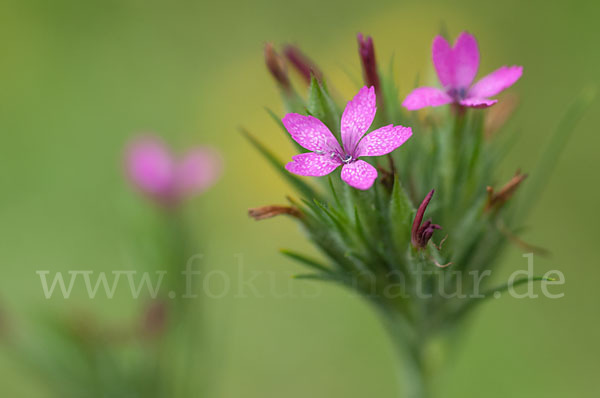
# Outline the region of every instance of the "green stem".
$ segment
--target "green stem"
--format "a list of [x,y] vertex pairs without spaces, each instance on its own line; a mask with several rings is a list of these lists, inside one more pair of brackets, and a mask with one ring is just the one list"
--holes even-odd
[[395,349],[398,369],[398,380],[400,393],[399,398],[433,398],[431,387],[432,369],[429,365],[429,357],[427,349],[427,341],[421,337],[419,333],[415,331],[413,326],[407,323],[405,319],[395,314],[390,314],[389,312],[384,315],[384,323]]
[[[426,364],[425,356],[422,347],[416,347],[411,355],[402,354],[402,372],[404,387],[404,398],[431,398],[431,389],[429,373]],[[402,350],[405,352],[408,350]]]

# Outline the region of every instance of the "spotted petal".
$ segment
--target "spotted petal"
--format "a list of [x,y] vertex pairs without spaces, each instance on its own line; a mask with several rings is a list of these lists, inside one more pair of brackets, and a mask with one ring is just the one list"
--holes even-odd
[[429,106],[441,106],[453,102],[453,99],[442,90],[432,87],[421,87],[414,90],[407,96],[402,105],[409,110],[417,110]]
[[374,88],[364,86],[353,99],[349,101],[343,113],[341,120],[341,132],[342,140],[346,153],[354,153],[356,147],[361,138],[367,131],[371,125],[375,116],[376,110],[376,98]]
[[367,190],[372,186],[377,176],[377,171],[373,166],[366,162],[361,160],[358,160],[343,166],[341,174],[341,179],[353,187],[362,190]]
[[318,119],[312,116],[307,116],[294,113],[289,113],[282,120],[285,127],[295,141],[303,147],[312,151],[320,151],[329,152],[340,148],[337,140],[326,126]]
[[521,66],[512,66],[510,67],[504,66],[484,77],[474,84],[469,93],[469,95],[477,98],[485,98],[494,96],[512,85],[521,77],[523,69]]
[[359,145],[358,156],[379,156],[387,154],[391,152],[400,146],[410,138],[412,134],[412,128],[400,126],[389,125],[380,128],[366,135],[361,141]]
[[302,153],[292,157],[292,162],[289,162],[285,167],[289,172],[304,176],[323,176],[329,174],[342,164],[340,160],[337,157],[333,158],[327,155],[322,155],[314,153]]

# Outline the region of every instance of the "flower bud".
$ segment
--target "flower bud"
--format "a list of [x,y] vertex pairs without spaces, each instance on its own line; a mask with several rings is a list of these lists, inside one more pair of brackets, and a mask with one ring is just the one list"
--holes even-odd
[[364,38],[360,32],[357,36],[359,49],[359,54],[361,61],[364,81],[367,86],[374,86],[378,100],[382,100],[380,81],[379,76],[377,71],[377,67],[374,47],[372,37],[368,37]]
[[284,49],[284,55],[293,66],[300,74],[303,77],[307,84],[309,84],[311,80],[311,76],[314,75],[320,82],[322,79],[322,74],[315,64],[295,46],[287,45]]
[[498,209],[502,207],[514,194],[520,185],[527,176],[527,174],[521,174],[519,169],[514,176],[497,192],[494,191],[493,187],[489,186],[487,188],[488,197],[485,209],[487,211],[494,209]]
[[253,218],[257,221],[274,217],[279,215],[286,214],[298,218],[302,218],[302,213],[297,208],[289,206],[273,205],[249,209],[248,212],[249,216]]
[[435,191],[431,190],[427,195],[420,205],[415,216],[412,227],[411,236],[411,241],[413,246],[418,249],[424,249],[427,245],[433,234],[436,229],[441,229],[441,226],[434,224],[429,220],[421,224],[427,207]]
[[283,58],[275,51],[272,43],[266,43],[264,50],[265,63],[269,71],[279,86],[284,90],[289,92],[291,89],[291,84],[287,73],[287,69]]

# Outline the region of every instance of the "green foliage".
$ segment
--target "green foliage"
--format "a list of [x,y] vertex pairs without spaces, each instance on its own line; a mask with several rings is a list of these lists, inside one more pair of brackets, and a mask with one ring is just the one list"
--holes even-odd
[[[326,187],[326,194],[316,195],[317,190],[299,178],[285,171],[281,162],[252,136],[245,132],[246,137],[291,184],[301,196],[300,202],[291,200],[304,216],[299,219],[314,244],[325,255],[326,263],[286,250],[282,253],[310,268],[316,273],[300,275],[296,278],[336,282],[360,293],[383,313],[388,314],[407,325],[405,336],[421,332],[423,340],[453,328],[482,300],[471,297],[473,292],[486,291],[487,296],[507,287],[489,288],[485,279],[479,284],[473,274],[494,269],[509,240],[506,231],[498,226],[513,228],[515,197],[511,194],[502,198],[500,207],[489,207],[488,186],[493,186],[497,179],[498,165],[507,150],[496,138],[486,136],[483,126],[487,110],[446,107],[430,111],[424,119],[415,113],[407,113],[400,106],[394,81],[391,75],[382,78],[383,104],[375,124],[403,124],[412,127],[414,133],[410,140],[392,154],[387,167],[378,166],[380,177],[370,190],[360,191],[350,187],[339,179],[339,173],[318,179]],[[304,107],[306,113],[321,119],[339,138],[340,112],[325,84],[312,77]],[[416,208],[432,188],[436,191],[424,217],[443,227],[423,250],[411,245],[411,228]],[[578,102],[569,112],[559,131],[565,130],[579,117],[584,106]],[[565,142],[564,135],[557,134],[547,152],[554,158]],[[270,111],[271,116],[288,136],[278,118]]]
[[327,91],[325,83],[320,82],[313,74],[309,88],[309,92],[306,106],[307,114],[311,115],[319,119],[335,134],[339,137],[340,135],[340,123],[339,125],[340,115],[339,110]]
[[[552,170],[556,158],[566,143],[568,135],[591,101],[592,96],[584,95],[569,109],[543,156],[527,195],[519,199],[519,188],[525,177],[518,172],[508,184],[498,186],[499,165],[517,138],[497,130],[507,120],[501,121],[495,132],[486,131],[485,118],[493,109],[473,109],[451,106],[410,113],[401,107],[390,66],[390,76],[380,76],[382,97],[378,99],[378,113],[371,129],[390,124],[410,126],[414,136],[385,159],[374,160],[380,176],[370,190],[357,190],[342,182],[337,171],[328,176],[314,179],[323,184],[326,193],[317,197],[315,189],[284,170],[281,162],[248,134],[250,140],[276,169],[284,174],[300,195],[300,200],[290,200],[304,216],[298,218],[313,243],[325,257],[324,262],[287,250],[282,253],[310,268],[312,273],[297,275],[297,279],[336,283],[358,293],[373,305],[382,318],[396,344],[408,359],[409,367],[415,369],[418,396],[425,396],[427,351],[437,342],[443,341],[462,325],[465,318],[480,304],[508,289],[522,284],[546,280],[541,277],[526,278],[490,288],[491,275],[509,242],[519,240],[512,231],[520,226]],[[340,112],[325,84],[312,77],[304,109],[306,114],[319,118],[340,139]],[[424,247],[414,247],[411,238],[415,210],[431,190],[436,191],[423,218],[443,226]],[[287,137],[298,147],[279,120],[270,112]]]

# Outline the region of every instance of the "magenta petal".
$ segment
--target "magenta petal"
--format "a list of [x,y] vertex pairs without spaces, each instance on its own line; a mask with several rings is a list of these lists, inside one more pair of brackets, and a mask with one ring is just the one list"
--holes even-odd
[[469,96],[480,98],[492,97],[509,87],[517,81],[521,77],[523,69],[521,66],[512,66],[510,67],[504,66],[484,77],[474,84],[469,92]]
[[176,172],[175,176],[177,193],[185,195],[199,193],[205,190],[214,184],[221,174],[223,161],[219,153],[214,149],[207,147],[200,147],[191,150],[183,157],[176,167]]
[[456,40],[453,51],[454,63],[454,87],[460,88],[469,87],[473,81],[477,73],[479,65],[479,54],[477,42],[473,36],[466,32],[462,32]]
[[294,113],[289,113],[282,120],[285,127],[295,141],[303,147],[312,151],[324,151],[329,152],[336,149],[340,149],[339,143],[327,127],[318,119],[312,116],[307,116]]
[[465,99],[460,101],[460,105],[467,107],[478,108],[484,108],[489,107],[493,105],[498,101],[496,100],[481,98],[467,98]]
[[439,89],[431,87],[421,87],[414,90],[407,96],[402,105],[409,110],[415,110],[430,106],[441,106],[450,103],[454,100],[443,91]]
[[353,153],[359,141],[369,128],[373,121],[376,111],[376,98],[374,88],[364,86],[353,99],[349,101],[343,113],[341,120],[341,135],[344,148],[347,153]]
[[454,87],[454,61],[452,49],[446,39],[439,35],[434,38],[432,49],[432,53],[433,63],[442,86],[447,87]]
[[389,125],[380,128],[366,135],[359,144],[359,156],[379,156],[387,154],[391,152],[400,146],[410,138],[412,134],[412,128],[400,126]]
[[353,187],[362,190],[367,190],[372,186],[377,176],[377,171],[373,166],[366,162],[361,160],[358,160],[351,163],[344,165],[342,169],[341,176],[342,180]]
[[341,163],[338,158],[332,158],[327,155],[321,155],[314,153],[302,153],[292,157],[292,162],[287,163],[285,167],[289,172],[304,176],[323,176],[328,174],[335,170]]
[[162,141],[154,137],[146,137],[137,139],[131,143],[127,151],[126,158],[126,165],[128,174],[132,181],[136,185],[142,190],[151,195],[165,198],[170,195],[173,187],[174,179],[174,163],[167,147]]
[[434,40],[432,48],[432,56],[434,65],[439,79],[444,88],[464,88],[470,86],[477,72],[479,64],[479,53],[477,43],[474,37],[466,32],[462,32],[458,37],[452,49],[448,42],[441,36],[437,36]]

